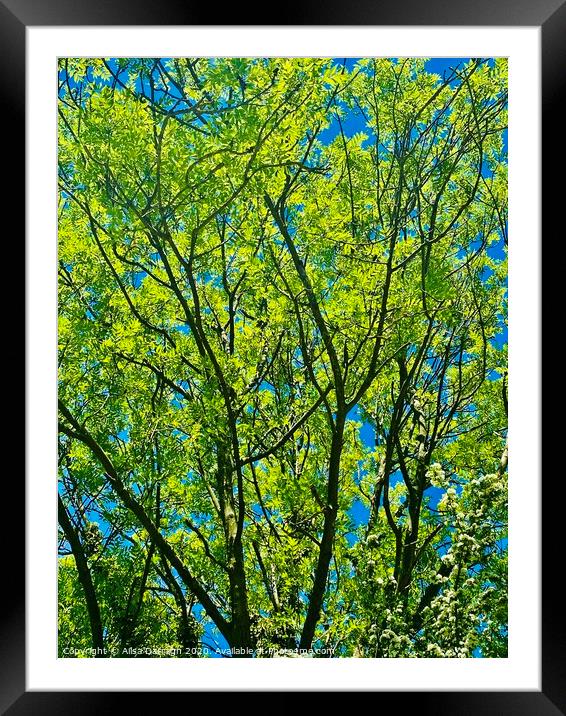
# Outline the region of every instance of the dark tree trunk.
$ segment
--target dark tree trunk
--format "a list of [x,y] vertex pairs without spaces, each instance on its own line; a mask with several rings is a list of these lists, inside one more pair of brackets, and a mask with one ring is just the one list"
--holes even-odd
[[310,596],[308,609],[299,645],[300,649],[311,649],[317,624],[319,620],[325,594],[330,562],[332,558],[337,514],[338,514],[338,498],[340,465],[343,443],[345,420],[345,412],[341,411],[336,415],[335,428],[332,439],[329,466],[327,502],[322,536],[313,586]]
[[68,514],[65,506],[60,496],[58,496],[58,517],[59,523],[71,548],[75,561],[79,581],[83,589],[91,631],[93,647],[97,650],[96,657],[104,657],[104,643],[102,621],[98,602],[94,586],[84,550],[77,532]]

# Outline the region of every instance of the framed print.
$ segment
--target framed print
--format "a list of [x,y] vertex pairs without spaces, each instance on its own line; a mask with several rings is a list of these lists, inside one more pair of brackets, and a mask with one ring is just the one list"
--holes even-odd
[[540,415],[540,270],[542,210],[556,200],[557,186],[545,175],[541,194],[541,153],[557,165],[566,12],[559,2],[533,7],[458,4],[377,8],[297,10],[289,23],[223,17],[224,25],[209,25],[207,13],[176,6],[5,3],[1,6],[7,115],[26,120],[26,551],[8,555],[26,588],[2,621],[2,707],[9,713],[99,711],[109,696],[123,701],[134,692],[223,691],[374,691],[433,713],[556,714],[566,709],[556,574],[557,516],[542,498]]

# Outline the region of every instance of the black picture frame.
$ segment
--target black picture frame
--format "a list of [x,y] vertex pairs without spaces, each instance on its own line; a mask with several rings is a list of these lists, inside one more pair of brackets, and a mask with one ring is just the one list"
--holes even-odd
[[[566,81],[566,0],[486,0],[418,1],[352,0],[346,3],[303,0],[276,7],[268,18],[237,2],[223,9],[184,0],[97,0],[0,0],[0,92],[4,97],[1,115],[6,125],[3,135],[2,156],[10,168],[3,194],[4,206],[14,216],[24,217],[25,75],[26,26],[107,25],[216,25],[219,16],[223,25],[406,25],[541,26],[542,46],[542,153],[543,169],[542,204],[543,228],[549,236],[556,209],[564,204],[564,188],[551,169],[564,166],[564,116],[558,109]],[[566,668],[562,590],[556,586],[557,550],[563,550],[562,526],[556,518],[556,494],[554,483],[551,490],[543,490],[542,529],[543,533],[542,688],[541,692],[381,692],[376,703],[380,709],[405,707],[440,716],[512,716],[555,716],[566,713]],[[28,692],[25,683],[25,585],[24,533],[25,481],[21,463],[14,462],[10,478],[5,474],[10,510],[17,518],[15,532],[5,527],[2,555],[4,590],[9,602],[0,613],[0,712],[16,716],[23,714],[99,714],[111,706],[132,708],[132,693]],[[163,706],[163,693],[144,692],[141,714]],[[23,322],[6,316],[5,330],[16,336]],[[184,694],[185,710],[189,705]]]

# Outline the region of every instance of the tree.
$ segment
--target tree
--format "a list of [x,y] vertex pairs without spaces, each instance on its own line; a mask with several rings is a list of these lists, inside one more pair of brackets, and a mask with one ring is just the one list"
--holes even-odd
[[179,59],[61,60],[59,71],[60,525],[60,646],[102,647],[119,656],[141,647],[186,655],[227,645],[233,656],[270,655],[279,650],[312,650],[324,656],[501,656],[506,654],[506,148],[506,60],[470,59],[442,77],[428,72],[423,59],[365,59],[352,66],[322,59]]

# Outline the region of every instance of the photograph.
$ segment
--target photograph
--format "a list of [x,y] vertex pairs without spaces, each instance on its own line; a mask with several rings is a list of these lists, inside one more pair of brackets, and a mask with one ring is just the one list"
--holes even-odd
[[57,77],[57,319],[58,477],[51,477],[59,524],[52,527],[57,561],[57,656],[61,659],[155,658],[506,659],[508,655],[508,383],[507,334],[508,144],[508,59],[504,56],[472,57],[204,57],[58,56]]

